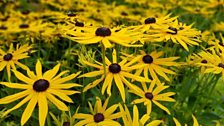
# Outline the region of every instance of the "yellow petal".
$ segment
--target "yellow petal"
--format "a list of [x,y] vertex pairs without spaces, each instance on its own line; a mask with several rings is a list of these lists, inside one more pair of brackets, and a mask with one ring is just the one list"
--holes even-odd
[[116,103],[115,105],[113,105],[106,110],[103,114],[105,117],[106,118],[110,116],[111,114],[115,112],[118,106]]
[[170,115],[170,111],[164,106],[158,102],[154,100],[152,100],[154,104],[155,104],[160,108],[165,111]]
[[[105,91],[109,84],[110,86],[112,83],[113,78],[113,74],[112,73],[108,73],[106,76],[106,77],[103,84],[101,92],[102,92],[103,95]],[[111,95],[109,94],[108,94],[109,96]]]
[[44,94],[45,93],[40,93],[39,96],[38,100],[39,112],[39,125],[41,126],[45,126],[45,121],[47,116],[48,110],[48,105],[46,97]]
[[14,73],[17,78],[22,81],[30,85],[32,85],[34,82],[35,81],[27,77],[21,73],[15,70],[13,70]]
[[113,59],[113,63],[117,63],[117,54],[115,49],[113,49],[112,57]]
[[192,114],[193,121],[193,123],[194,121],[193,126],[199,126],[199,124],[195,116],[193,115]]
[[1,61],[0,64],[0,71],[2,71],[5,67],[7,63],[6,61]]
[[96,80],[84,87],[83,92],[85,92],[90,89],[94,87],[100,83],[100,82],[104,80],[104,76],[100,77],[102,78]]
[[60,67],[60,64],[57,64],[53,69],[49,70],[48,71],[44,73],[43,78],[50,80],[56,75]]
[[63,84],[65,82],[69,81],[73,79],[81,73],[81,71],[70,75],[63,78],[60,78],[56,80],[52,80],[52,84]]
[[31,116],[34,109],[36,105],[38,98],[38,94],[37,93],[33,93],[33,95],[27,106],[22,115],[21,121],[21,125],[24,125],[30,117]]
[[118,74],[114,74],[114,78],[115,82],[116,85],[119,90],[122,100],[125,102],[125,94],[124,85],[122,81],[121,80],[120,76]]
[[58,90],[53,89],[49,89],[46,91],[54,95],[55,95],[61,99],[70,103],[73,103],[72,99],[65,94],[61,92]]
[[16,83],[4,82],[0,82],[0,84],[1,84],[10,88],[21,89],[28,89],[33,87],[30,85],[22,84]]
[[135,126],[139,126],[139,114],[138,109],[136,105],[134,105],[133,110],[133,125]]
[[38,60],[36,64],[36,74],[39,79],[42,78],[42,66],[40,61]]
[[31,90],[27,90],[11,95],[5,97],[0,99],[0,104],[7,104],[22,98],[28,95],[29,95],[30,91]]
[[112,48],[113,46],[112,45],[107,38],[103,38],[102,41],[103,44],[105,48]]
[[63,111],[68,111],[68,107],[62,102],[56,98],[56,97],[49,93],[46,93],[47,98],[59,109]]
[[4,117],[5,116],[12,111],[19,108],[20,107],[24,104],[31,99],[33,94],[30,94],[25,98],[12,108],[4,112],[2,116]]
[[180,122],[174,117],[173,118],[173,119],[175,123],[176,126],[181,126]]

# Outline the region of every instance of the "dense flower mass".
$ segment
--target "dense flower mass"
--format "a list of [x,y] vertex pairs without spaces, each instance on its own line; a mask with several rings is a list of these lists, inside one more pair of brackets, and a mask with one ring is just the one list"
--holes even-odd
[[[102,0],[0,0],[0,103],[0,122],[1,126],[28,125],[34,125],[38,121],[40,126],[48,125],[69,126],[172,126],[180,126],[184,124],[198,126],[220,126],[224,123],[223,104],[224,90],[224,0]],[[59,69],[63,71],[58,73]]]

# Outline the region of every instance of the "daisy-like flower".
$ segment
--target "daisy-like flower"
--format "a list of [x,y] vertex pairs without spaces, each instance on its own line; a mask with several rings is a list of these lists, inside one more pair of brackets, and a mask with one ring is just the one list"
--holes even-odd
[[199,53],[201,58],[205,60],[207,62],[196,63],[200,66],[206,67],[205,68],[204,73],[207,73],[220,74],[221,72],[223,80],[224,78],[224,55],[223,57],[224,53],[223,51],[220,55],[220,56],[217,54],[216,53],[214,50],[211,50],[211,54],[210,52],[203,52]]
[[29,51],[34,47],[31,45],[26,44],[21,46],[17,45],[16,49],[13,48],[13,44],[11,44],[8,51],[6,52],[1,49],[0,50],[0,71],[2,71],[6,66],[7,72],[7,74],[10,81],[11,75],[11,71],[10,69],[16,70],[16,68],[15,64],[22,68],[22,69],[27,70],[28,68],[27,66],[19,62],[19,60],[24,59],[29,57],[28,54],[28,52],[35,52],[33,51]]
[[71,83],[63,84],[66,82],[71,80],[81,73],[79,72],[68,76],[63,78],[60,77],[68,72],[69,71],[64,71],[56,75],[60,67],[60,64],[56,65],[53,69],[46,71],[43,75],[42,72],[42,66],[39,60],[38,60],[36,64],[36,76],[33,71],[27,70],[27,75],[29,76],[26,76],[19,72],[15,70],[13,70],[14,73],[16,77],[24,83],[19,83],[1,82],[0,84],[1,84],[7,87],[15,89],[24,89],[26,90],[20,92],[0,99],[0,104],[7,104],[23,98],[25,98],[12,108],[4,112],[3,117],[10,113],[12,111],[19,108],[20,107],[27,102],[28,102],[28,104],[24,111],[22,115],[21,121],[21,125],[24,125],[30,117],[36,105],[37,104],[38,104],[39,110],[39,124],[40,126],[44,126],[48,111],[48,100],[52,102],[57,108],[63,111],[68,111],[68,107],[61,101],[56,98],[55,95],[64,101],[71,103],[73,102],[71,98],[67,96],[72,94],[79,93],[78,91],[70,90],[65,90],[73,87],[80,86],[79,84]]
[[177,15],[176,17],[170,17],[171,14],[167,14],[169,15],[158,17],[159,18],[153,17],[149,17],[145,19],[144,20],[144,24],[137,27],[140,29],[144,32],[144,31],[148,31],[150,29],[155,28],[159,28],[166,24],[168,24],[173,21],[177,19]]
[[126,105],[124,105],[124,109],[121,105],[120,103],[119,105],[121,112],[125,113],[122,117],[124,124],[124,126],[157,126],[161,124],[162,123],[164,122],[161,120],[155,120],[151,122],[146,124],[146,123],[149,119],[150,118],[149,114],[144,114],[141,118],[140,120],[139,116],[139,112],[138,109],[136,105],[134,105],[133,110],[133,118],[132,120],[131,115]]
[[[193,115],[192,114],[193,122],[193,126],[199,126],[199,124],[195,116]],[[182,126],[178,120],[174,117],[173,118],[173,119],[175,123],[176,126]],[[185,126],[187,126],[186,123]]]
[[107,87],[107,93],[110,97],[111,95],[111,87],[113,83],[113,79],[121,95],[122,100],[125,101],[125,96],[124,83],[127,87],[132,88],[133,88],[136,86],[132,84],[125,78],[131,78],[136,80],[140,82],[144,82],[148,81],[149,82],[151,80],[135,75],[131,74],[130,72],[135,69],[142,67],[142,65],[139,65],[129,66],[133,63],[127,62],[127,59],[123,59],[122,61],[118,63],[117,60],[116,50],[114,48],[112,56],[113,60],[112,62],[106,57],[105,56],[106,68],[104,72],[104,66],[103,64],[96,61],[97,64],[95,64],[85,61],[82,62],[86,64],[87,65],[97,68],[98,70],[83,74],[79,77],[95,77],[101,75],[101,78],[100,78],[89,84],[84,88],[84,92],[96,86],[96,85],[100,84],[100,82],[104,81],[102,86],[102,90],[101,91],[103,95]]
[[108,108],[107,107],[109,99],[108,97],[102,105],[102,103],[100,98],[96,97],[96,102],[94,108],[94,110],[92,106],[88,101],[89,105],[91,114],[87,114],[81,113],[74,114],[73,118],[78,119],[84,119],[75,124],[75,126],[85,126],[83,125],[90,126],[122,126],[116,121],[113,120],[116,119],[120,118],[123,114],[124,113],[120,112],[115,113],[118,107],[118,105],[116,104],[113,105]]
[[170,111],[164,106],[157,101],[160,101],[175,102],[175,100],[169,96],[172,96],[176,94],[174,92],[170,92],[162,93],[161,92],[166,89],[170,87],[168,86],[164,86],[164,84],[158,85],[155,88],[156,82],[157,81],[153,80],[150,85],[149,88],[147,88],[147,84],[143,82],[142,84],[143,90],[138,87],[134,87],[137,89],[133,90],[130,90],[130,92],[135,94],[141,97],[141,98],[136,99],[132,101],[132,104],[136,104],[144,102],[144,104],[147,108],[147,112],[148,114],[151,113],[152,107],[152,103],[153,103],[163,110],[170,114]]
[[145,67],[138,68],[136,71],[135,75],[139,76],[142,72],[144,73],[144,77],[148,79],[150,72],[151,77],[154,79],[155,79],[160,82],[158,75],[164,78],[165,80],[170,81],[169,77],[165,74],[176,74],[173,71],[163,67],[161,66],[169,66],[167,67],[174,66],[178,66],[178,63],[177,63],[173,61],[177,59],[180,57],[174,57],[162,58],[158,58],[162,56],[164,52],[160,51],[161,52],[156,52],[156,51],[149,53],[151,54],[145,54],[147,53],[142,50],[140,51],[141,55],[133,56],[131,56],[131,63],[136,63],[137,61],[137,65],[142,65]]
[[200,42],[202,41],[198,39],[198,36],[200,36],[201,32],[196,29],[192,28],[192,25],[187,26],[186,24],[179,22],[177,21],[179,20],[175,20],[175,21],[169,24],[165,27],[166,26],[154,30],[149,32],[150,36],[155,38],[154,40],[159,42],[164,41],[172,40],[172,42],[177,43],[179,43],[185,50],[189,51],[187,44],[190,45],[199,45],[199,41]]
[[81,44],[90,44],[97,43],[101,42],[104,46],[106,48],[111,48],[113,47],[112,43],[115,43],[123,46],[130,47],[139,47],[143,45],[135,45],[129,44],[137,40],[139,33],[131,31],[126,28],[115,28],[111,29],[107,27],[97,27],[99,28],[93,27],[87,27],[82,29],[84,31],[82,32],[70,31],[66,33],[67,38],[68,38]]

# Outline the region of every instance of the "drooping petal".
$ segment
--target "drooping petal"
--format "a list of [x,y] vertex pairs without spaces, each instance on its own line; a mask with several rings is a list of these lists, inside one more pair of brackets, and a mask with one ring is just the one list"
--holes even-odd
[[62,102],[56,98],[56,97],[49,93],[46,93],[47,98],[59,109],[63,111],[68,111],[68,107]]
[[31,116],[34,109],[37,103],[38,98],[38,94],[37,93],[33,93],[33,95],[27,106],[22,115],[21,121],[21,125],[24,125],[28,120]]
[[39,96],[38,100],[39,112],[39,125],[41,126],[45,126],[45,121],[47,116],[48,110],[48,105],[46,95],[45,97],[44,93],[40,93]]

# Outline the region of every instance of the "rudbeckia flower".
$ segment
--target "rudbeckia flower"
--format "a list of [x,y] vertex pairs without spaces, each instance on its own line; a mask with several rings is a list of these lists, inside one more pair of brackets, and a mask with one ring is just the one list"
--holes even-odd
[[[11,75],[11,70],[10,70],[11,68],[15,70],[16,70],[16,66],[14,65],[17,65],[23,69],[26,70],[29,68],[27,66],[19,62],[19,60],[24,59],[29,57],[28,55],[28,51],[29,53],[31,48],[32,50],[33,46],[31,44],[30,46],[27,44],[20,46],[18,44],[15,50],[13,48],[13,44],[11,44],[8,51],[6,52],[1,49],[0,50],[0,71],[2,71],[6,66],[7,72],[7,74],[10,81]],[[31,53],[33,52],[35,51],[31,51]]]
[[141,65],[145,67],[143,67],[136,69],[135,75],[139,76],[142,72],[144,73],[144,77],[148,79],[149,77],[149,72],[152,78],[158,80],[156,81],[160,81],[158,77],[157,77],[158,75],[164,78],[165,80],[170,81],[169,77],[165,74],[176,74],[173,71],[163,67],[161,66],[169,66],[167,67],[174,66],[178,66],[179,64],[173,61],[175,60],[179,58],[180,57],[172,57],[164,58],[160,58],[163,54],[164,52],[162,51],[158,52],[154,51],[149,54],[146,54],[146,52],[142,51],[142,50],[140,51],[141,55],[133,56],[129,57],[132,59],[131,61],[133,64],[137,62],[137,65]]
[[147,84],[143,82],[142,84],[143,90],[138,87],[134,87],[137,89],[133,90],[130,90],[130,92],[137,95],[142,98],[138,98],[132,101],[132,104],[135,104],[142,103],[142,101],[147,108],[147,112],[148,114],[151,113],[152,107],[152,103],[153,103],[163,110],[169,114],[171,114],[170,113],[169,109],[168,109],[157,101],[160,101],[175,102],[175,100],[169,96],[172,96],[176,94],[174,92],[170,92],[162,93],[161,92],[166,89],[170,87],[168,86],[164,86],[164,84],[158,85],[156,85],[156,81],[154,79],[150,84],[149,88],[147,88]]
[[172,22],[177,19],[177,15],[176,17],[170,17],[171,14],[167,14],[169,15],[158,17],[149,17],[144,19],[144,24],[143,24],[139,26],[137,26],[138,28],[144,32],[146,31],[146,32],[150,30],[151,29],[163,27],[163,25],[168,24]]
[[66,33],[67,37],[68,38],[81,44],[89,44],[98,43],[102,43],[105,48],[112,48],[114,43],[124,46],[129,47],[139,47],[143,45],[134,45],[130,44],[137,40],[138,37],[139,33],[131,31],[126,28],[115,28],[111,29],[107,27],[97,27],[99,28],[94,27],[91,27],[82,29],[84,31],[82,32],[70,31]]
[[210,52],[203,52],[199,53],[201,58],[205,60],[207,62],[196,63],[199,65],[205,67],[204,73],[207,73],[220,74],[221,72],[223,80],[224,78],[224,56],[223,58],[224,53],[223,51],[220,55],[216,54],[217,53],[213,50],[212,49],[210,54]]
[[150,117],[149,114],[144,114],[140,119],[139,114],[139,113],[138,109],[136,105],[134,105],[133,110],[133,118],[132,120],[131,115],[126,105],[124,105],[124,109],[119,103],[119,105],[121,112],[125,113],[122,117],[124,124],[124,126],[157,126],[161,124],[162,123],[164,122],[161,120],[154,120],[149,123],[147,123]]
[[[199,126],[199,124],[195,116],[193,115],[192,114],[193,122],[193,126]],[[174,117],[173,119],[175,123],[176,126],[182,126],[178,120]],[[187,126],[186,123],[185,126]]]
[[202,41],[198,39],[198,36],[200,36],[201,32],[196,29],[192,28],[192,25],[187,26],[186,24],[179,22],[178,21],[178,20],[173,21],[175,22],[170,23],[167,25],[157,29],[153,30],[148,33],[150,37],[148,38],[154,37],[153,41],[154,40],[159,42],[171,40],[174,43],[179,43],[185,50],[189,51],[187,44],[190,45],[199,45],[199,41],[200,42]]
[[80,113],[74,114],[73,118],[78,119],[84,119],[75,124],[75,126],[85,126],[83,125],[90,126],[121,126],[118,122],[114,120],[119,118],[124,114],[121,112],[114,112],[117,110],[118,106],[119,105],[115,104],[111,106],[108,109],[107,107],[109,99],[108,97],[102,105],[102,103],[100,98],[96,97],[96,102],[94,108],[94,110],[92,106],[88,101],[91,114]]
[[[36,64],[36,75],[31,71],[28,68],[27,73],[28,77],[19,72],[15,70],[13,70],[14,73],[17,78],[24,83],[22,83],[0,82],[0,84],[1,84],[7,87],[15,89],[24,89],[24,91],[8,96],[5,97],[0,99],[0,104],[7,104],[23,98],[25,98],[12,108],[4,112],[2,116],[4,117],[12,111],[17,109],[27,102],[28,102],[28,104],[24,111],[22,115],[21,121],[21,125],[24,125],[28,120],[31,116],[33,111],[34,111],[36,105],[38,104],[39,110],[39,124],[40,126],[44,126],[48,111],[48,100],[54,104],[57,108],[63,111],[68,111],[68,107],[61,101],[57,99],[59,98],[65,101],[71,103],[73,103],[72,99],[67,96],[72,94],[79,93],[78,91],[70,90],[64,90],[81,85],[73,83],[69,83],[63,84],[66,82],[71,80],[81,73],[79,72],[75,74],[72,74],[66,77],[62,78],[60,77],[62,76],[68,72],[69,71],[64,71],[56,75],[60,67],[60,64],[56,65],[53,69],[46,71],[43,75],[42,72],[42,66],[39,60],[38,60]],[[54,97],[57,96],[58,98]]]
[[98,70],[83,74],[79,77],[95,77],[101,75],[101,78],[100,78],[89,84],[84,88],[84,92],[94,87],[99,84],[100,84],[100,82],[104,81],[102,86],[102,90],[101,91],[103,95],[107,87],[107,93],[110,97],[111,95],[111,87],[113,83],[113,79],[120,93],[122,100],[125,101],[125,94],[124,83],[127,87],[132,88],[133,88],[136,86],[132,84],[125,78],[131,78],[136,80],[140,82],[144,82],[148,81],[149,82],[150,80],[130,73],[131,71],[140,67],[142,67],[142,65],[129,66],[132,64],[128,62],[127,63],[127,59],[123,59],[122,61],[118,63],[117,61],[116,50],[113,50],[113,55],[112,53],[113,61],[114,62],[108,61],[110,60],[106,57],[105,56],[106,62],[106,68],[104,72],[104,66],[102,63],[96,62],[98,64],[94,64],[86,61],[82,61],[87,65],[97,68]]

